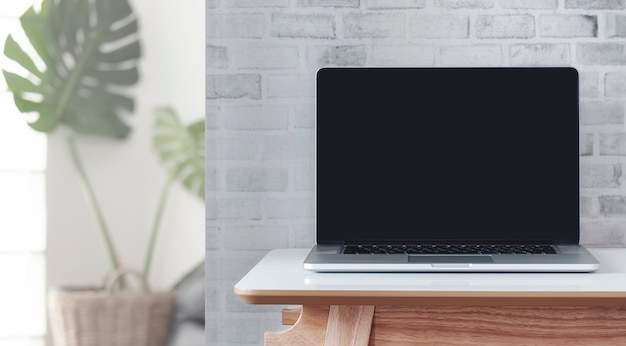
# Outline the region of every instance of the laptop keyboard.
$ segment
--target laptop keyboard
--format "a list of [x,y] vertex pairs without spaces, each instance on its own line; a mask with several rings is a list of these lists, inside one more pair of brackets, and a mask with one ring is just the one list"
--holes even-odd
[[501,245],[495,244],[481,245],[477,244],[465,245],[467,244],[460,245],[456,244],[452,245],[432,244],[434,245],[409,245],[405,244],[399,245],[375,245],[377,244],[365,245],[360,244],[358,245],[345,245],[342,252],[344,254],[557,254],[551,245]]

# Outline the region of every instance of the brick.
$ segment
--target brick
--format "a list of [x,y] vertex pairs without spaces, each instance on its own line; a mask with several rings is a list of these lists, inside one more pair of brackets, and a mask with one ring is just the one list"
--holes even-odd
[[580,199],[580,216],[583,217],[590,217],[594,215],[593,205],[593,201],[591,197],[585,196],[581,196]]
[[537,44],[521,44],[511,45],[509,58],[511,65],[516,66],[565,65],[570,65],[570,49],[568,44],[561,44],[539,43]]
[[419,15],[409,17],[408,30],[408,34],[409,38],[467,38],[469,35],[469,19],[467,16],[445,15]]
[[605,29],[606,37],[611,38],[622,38],[626,37],[626,15],[622,14],[608,13],[605,16]]
[[626,133],[600,133],[599,142],[599,151],[600,155],[625,156],[626,154]]
[[600,211],[601,215],[609,217],[621,217],[626,216],[626,196],[619,196],[616,195],[612,196],[599,196],[600,207]]
[[264,14],[207,14],[205,19],[206,23],[206,36],[209,38],[262,38],[265,29],[264,24]]
[[249,160],[254,159],[259,151],[259,145],[258,140],[252,137],[238,137],[216,138],[211,138],[207,138],[206,160]]
[[226,181],[226,185],[227,191],[240,192],[283,192],[287,190],[288,184],[288,171],[284,168],[231,168],[227,170]]
[[205,311],[215,311],[217,310],[218,302],[216,295],[216,291],[217,291],[215,287],[206,287],[205,285],[204,298],[205,303],[204,305]]
[[565,0],[564,4],[566,9],[582,9],[605,10],[611,10],[624,9],[624,0]]
[[220,198],[221,199],[206,198],[206,220],[227,220],[231,219],[236,220],[260,220],[262,216],[260,201],[258,200],[242,199],[230,199]]
[[604,125],[608,124],[619,125],[624,124],[624,105],[621,103],[613,102],[591,101],[580,101],[580,115],[581,123],[585,125]]
[[296,191],[313,191],[315,187],[315,172],[313,166],[309,167],[299,167],[294,169],[294,187]]
[[242,98],[257,99],[261,99],[261,76],[257,74],[239,74],[217,75],[210,74],[206,76],[206,95],[207,99],[221,99],[219,98],[233,99]]
[[592,156],[593,154],[593,143],[594,137],[593,133],[585,133],[580,135],[579,146],[579,152],[580,156]]
[[311,246],[315,245],[315,228],[313,224],[295,225],[290,232],[290,247],[301,248],[311,247]]
[[215,265],[215,271],[211,273],[211,279],[218,281],[231,281],[229,290],[222,289],[218,283],[214,283],[214,287],[218,288],[218,294],[219,298],[225,298],[222,292],[232,292],[233,280],[235,283],[239,280],[257,264],[268,251],[266,250],[249,249],[251,250],[243,252],[239,251],[217,252],[206,256],[206,261]]
[[359,7],[360,3],[360,0],[298,0],[297,4],[300,7]]
[[300,104],[293,107],[293,117],[292,115],[293,123],[293,127],[296,128],[313,129],[315,125],[315,104]]
[[372,53],[371,60],[374,65],[383,66],[389,66],[408,65],[414,66],[435,65],[435,47],[430,45],[382,45],[374,44],[372,48]]
[[494,7],[494,0],[436,0],[436,5],[448,9],[459,9],[463,8],[476,9],[486,9]]
[[222,69],[228,67],[228,52],[226,47],[221,47],[217,46],[207,45],[205,53],[205,67],[208,69],[213,68]]
[[273,225],[264,226],[262,225],[251,225],[247,226],[236,226],[226,227],[225,232],[226,248],[232,250],[248,250],[252,249],[259,250],[270,250],[280,248],[284,248],[288,246],[289,229],[287,226]]
[[599,82],[598,73],[592,72],[579,72],[579,92],[581,97],[597,97],[599,94]]
[[581,188],[616,188],[621,185],[620,180],[621,180],[622,172],[621,165],[617,164],[580,164],[580,182]]
[[605,95],[608,97],[626,97],[626,72],[607,72],[605,80]]
[[215,226],[211,226],[207,225],[205,229],[205,250],[214,250],[218,249],[218,239],[219,227]]
[[233,63],[234,67],[241,69],[295,69],[298,65],[298,48],[294,46],[288,46],[284,45],[278,46],[266,45],[268,46],[253,47],[245,46],[232,49],[232,55],[231,59]]
[[374,13],[372,14],[349,14],[344,17],[343,20],[344,29],[346,38],[365,38],[369,37],[376,38],[381,38],[404,37],[405,33],[405,18],[403,14],[382,14]]
[[589,222],[581,222],[581,244],[590,247],[626,247],[626,226],[622,223],[611,223]]
[[271,33],[272,37],[313,38],[335,39],[335,22],[333,16],[325,15],[303,15],[281,14],[273,14],[271,21]]
[[363,0],[366,8],[371,9],[403,9],[418,8],[422,8],[426,7],[426,0]]
[[[209,279],[205,283],[205,300],[211,300],[206,302],[205,303],[205,318],[216,313],[220,313],[224,311],[223,304],[225,294],[223,292],[223,282],[217,283]],[[216,269],[214,265],[211,272],[205,266],[205,271],[208,273],[214,273]],[[212,255],[207,256],[212,260],[216,257]]]
[[314,136],[310,135],[296,136],[283,135],[281,136],[269,136],[264,138],[262,145],[261,159],[266,160],[311,160],[314,156]]
[[501,15],[497,16],[479,15],[476,20],[476,37],[481,38],[532,38],[535,34],[534,21],[534,17],[530,15]]
[[315,80],[313,74],[299,74],[295,75],[268,75],[268,96],[273,98],[315,97]]
[[[216,266],[214,262],[210,260],[206,261],[205,262],[205,271],[208,273],[214,273],[217,271]],[[214,301],[209,305],[204,305],[212,310],[206,310],[209,311],[213,311],[219,309],[219,303],[218,301]],[[207,250],[205,253],[206,257],[210,259],[219,251],[213,250]],[[208,279],[205,283],[207,284],[207,287],[212,287],[209,280]]]
[[502,54],[502,49],[500,45],[489,45],[473,44],[475,45],[453,46],[444,46],[440,47],[440,64],[444,66],[501,66],[503,61]]
[[[214,333],[207,333],[207,338],[206,345],[217,346],[248,346],[263,345],[264,335],[265,331],[269,331],[285,329],[281,324],[280,318],[281,314],[276,312],[265,313],[261,312],[250,312],[247,314],[236,313],[228,314],[221,314],[215,317],[207,317],[205,324],[216,329]],[[267,307],[253,305],[246,308],[252,311],[264,311],[268,309]],[[233,282],[228,295],[235,295],[232,291]],[[215,338],[215,342],[210,342],[209,338]],[[235,297],[232,299],[239,299]],[[215,333],[217,335],[210,335]]]
[[620,43],[579,43],[577,49],[577,61],[586,65],[626,65],[626,44]]
[[265,201],[266,216],[271,219],[289,219],[308,218],[312,218],[315,216],[314,209],[314,201],[311,197],[310,199],[270,199]]
[[217,191],[218,184],[217,177],[217,172],[216,168],[212,168],[208,167],[205,170],[205,188],[207,192],[210,191]]
[[309,58],[312,66],[320,67],[327,66],[362,66],[366,64],[367,60],[367,51],[368,49],[366,45],[344,45],[340,46],[320,46],[312,47],[309,54]]
[[217,107],[211,106],[206,103],[205,106],[205,130],[213,130],[218,128],[218,113],[219,111]]
[[585,15],[545,15],[540,17],[540,25],[539,32],[542,37],[557,37],[561,38],[582,37],[597,37],[598,33],[598,25],[597,16]]
[[558,0],[500,0],[500,7],[507,9],[556,9],[558,5]]
[[289,106],[256,105],[254,106],[236,106],[226,107],[224,112],[226,123],[226,128],[230,130],[287,130],[289,121]]
[[265,0],[261,1],[255,0],[222,0],[225,2],[225,6],[229,8],[248,8],[271,7],[282,8],[290,6],[290,0]]
[[212,161],[217,159],[218,155],[217,145],[218,141],[213,134],[213,132],[207,132],[205,138],[205,161],[207,162]]

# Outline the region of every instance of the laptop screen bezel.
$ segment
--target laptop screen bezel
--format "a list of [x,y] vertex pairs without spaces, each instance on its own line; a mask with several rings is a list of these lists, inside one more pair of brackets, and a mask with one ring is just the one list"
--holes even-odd
[[[405,243],[416,242],[439,243],[469,243],[474,242],[505,243],[534,243],[565,244],[578,244],[580,240],[580,225],[579,221],[580,215],[579,209],[572,210],[572,218],[577,218],[576,227],[569,228],[567,232],[560,232],[555,236],[537,238],[499,237],[492,237],[488,239],[457,239],[429,237],[425,239],[417,238],[387,238],[383,230],[380,237],[369,237],[355,236],[351,237],[341,236],[331,227],[320,228],[319,218],[320,204],[326,202],[318,199],[319,180],[318,182],[319,167],[318,146],[320,142],[325,140],[326,129],[319,130],[319,119],[324,115],[318,113],[320,108],[320,102],[325,102],[319,98],[320,89],[334,84],[344,71],[368,73],[373,70],[382,71],[403,71],[409,73],[426,70],[431,71],[456,71],[460,72],[467,71],[490,73],[506,73],[511,71],[540,72],[550,73],[557,72],[568,76],[571,83],[575,82],[575,86],[571,86],[571,101],[576,103],[575,107],[576,111],[568,123],[568,131],[576,130],[576,166],[579,166],[578,141],[579,126],[578,121],[579,116],[578,111],[578,72],[573,67],[464,67],[460,68],[454,67],[324,67],[317,71],[315,88],[316,92],[315,141],[315,218],[316,240],[317,244],[330,244],[373,243]],[[572,175],[579,181],[579,173],[578,168]],[[577,184],[576,190],[577,200],[580,195],[580,188]],[[332,220],[325,221],[324,225],[332,224]],[[332,125],[330,119],[328,124]]]

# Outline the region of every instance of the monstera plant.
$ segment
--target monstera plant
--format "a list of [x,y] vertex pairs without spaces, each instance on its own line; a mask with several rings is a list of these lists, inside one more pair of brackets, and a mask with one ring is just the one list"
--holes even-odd
[[[149,242],[143,269],[145,276],[149,273],[156,241],[160,227],[160,221],[169,192],[174,182],[178,181],[192,194],[204,202],[205,198],[205,146],[204,142],[205,128],[204,118],[185,126],[179,119],[174,110],[168,107],[161,107],[156,109],[156,117],[154,125],[154,131],[153,144],[159,154],[161,161],[168,167],[168,177],[161,194]],[[203,262],[201,262],[179,281],[176,286],[180,285],[186,277],[192,275],[197,271],[203,270]]]
[[[125,92],[139,80],[138,64],[141,52],[137,18],[127,0],[43,0],[40,9],[31,6],[19,19],[30,45],[19,45],[11,34],[7,37],[4,48],[5,56],[16,63],[15,68],[3,70],[7,85],[13,96],[16,107],[24,114],[32,114],[36,118],[28,124],[34,130],[46,133],[57,131],[63,134],[87,201],[94,214],[112,269],[116,269],[121,265],[119,256],[77,149],[77,135],[87,135],[122,140],[129,136],[131,129],[124,118],[134,111],[134,99]],[[172,109],[160,108],[156,111],[154,144],[162,161],[170,169],[155,217],[144,265],[145,274],[149,271],[162,214],[172,184],[177,180],[204,200],[204,125],[199,123],[184,127]]]

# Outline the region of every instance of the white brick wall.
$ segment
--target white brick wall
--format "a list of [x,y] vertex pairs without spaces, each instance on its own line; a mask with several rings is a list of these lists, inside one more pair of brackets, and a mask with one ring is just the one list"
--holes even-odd
[[541,37],[597,37],[597,16],[579,15],[542,15],[540,18],[540,26],[539,30]]
[[564,3],[565,5],[565,9],[578,9],[601,10],[619,10],[625,8],[625,0],[565,0]]
[[500,7],[506,9],[553,9],[557,8],[558,0],[500,0]]
[[447,15],[417,15],[409,18],[408,31],[408,38],[467,38],[469,35],[469,16]]
[[271,16],[271,37],[288,37],[297,38],[299,37],[309,39],[313,38],[334,39],[336,24],[333,16],[329,15],[314,15],[286,14],[278,13]]
[[270,249],[277,247],[307,247],[314,243],[314,189],[313,170],[314,124],[314,77],[316,69],[326,66],[575,66],[580,72],[581,120],[580,153],[582,242],[593,246],[626,246],[626,190],[622,173],[626,155],[626,4],[623,0],[219,0],[206,0],[207,191],[207,345],[262,345],[264,330],[281,330],[278,307],[248,306],[239,302],[232,292],[232,285]]
[[531,44],[515,44],[510,46],[510,66],[517,66],[541,65],[545,66],[565,66],[571,64],[570,50],[570,46],[566,44],[536,43]]
[[535,20],[533,16],[525,14],[523,15],[480,15],[476,20],[476,37],[481,38],[532,38],[535,34]]
[[606,37],[611,38],[617,38],[622,37],[620,38],[626,37],[626,14],[620,14],[610,13],[606,15]]

